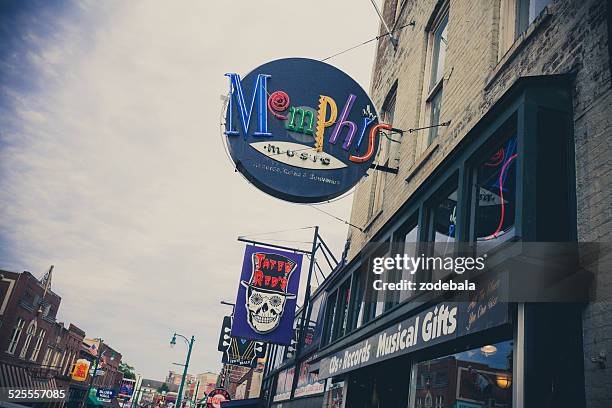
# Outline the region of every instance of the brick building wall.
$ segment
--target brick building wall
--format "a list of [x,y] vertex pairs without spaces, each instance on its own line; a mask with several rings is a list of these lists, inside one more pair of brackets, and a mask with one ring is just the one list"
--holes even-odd
[[[405,27],[397,32],[398,46],[395,50],[387,36],[380,39],[373,70],[370,95],[380,111],[390,90],[397,86],[393,126],[402,129],[430,126],[426,101],[429,91],[429,72],[431,68],[431,30],[438,12],[448,6],[448,43],[443,73],[443,92],[440,122],[451,121],[450,126],[441,128],[435,143],[428,147],[426,143],[427,131],[404,133],[396,154],[390,158],[389,165],[398,168],[398,175],[381,173],[376,178],[373,172],[356,187],[351,215],[351,223],[363,227],[363,233],[354,228],[349,231],[350,246],[349,259],[353,258],[431,173],[515,81],[522,76],[571,73],[575,75],[573,89],[578,237],[580,241],[610,242],[612,238],[612,105],[609,34],[610,3],[603,0],[552,0],[519,37],[509,40],[509,25],[513,23],[512,0],[451,0],[447,2],[432,0],[385,0],[383,14],[390,27]],[[612,323],[610,301],[612,294],[612,270],[602,261],[598,267],[596,299],[584,310],[584,359],[587,407],[612,406],[612,368],[601,369],[590,359],[601,352],[606,353],[609,362],[612,355]],[[373,183],[385,178],[382,211],[372,211]]]
[[[62,298],[50,291],[45,294],[44,289],[39,280],[28,272],[18,273],[7,271],[0,271],[2,281],[6,283],[5,289],[12,288],[1,293],[0,303],[5,305],[4,311],[0,316],[0,360],[20,364],[41,364],[48,346],[56,341],[57,324],[55,318]],[[18,335],[16,345],[9,347],[14,334],[14,330],[20,319],[24,322],[20,335]],[[28,327],[35,321],[35,331],[28,343],[27,336]],[[34,350],[37,345],[39,334],[42,338],[39,345],[39,350],[36,354]],[[27,349],[23,349],[27,342]]]

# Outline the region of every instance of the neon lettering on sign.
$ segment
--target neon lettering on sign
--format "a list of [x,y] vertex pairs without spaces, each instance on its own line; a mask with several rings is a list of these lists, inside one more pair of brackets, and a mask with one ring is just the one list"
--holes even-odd
[[[258,116],[258,131],[253,133],[256,136],[271,136],[267,129],[267,113],[265,108],[266,104],[267,86],[266,87],[267,79],[271,76],[260,74],[257,78],[257,82],[252,94],[251,103],[247,114],[247,109],[240,76],[234,73],[225,75],[230,77],[231,84],[230,89],[230,96],[229,105],[231,110],[233,105],[232,101],[236,101],[238,105],[238,110],[244,134],[248,133],[252,111],[256,96],[258,96],[258,102],[257,106]],[[237,135],[238,131],[233,128],[230,114],[229,128],[226,132],[227,135]]]
[[[266,63],[242,78],[237,73],[228,73],[230,89],[230,95],[226,113],[225,132],[230,154],[238,171],[260,190],[287,201],[309,203],[326,201],[342,195],[353,187],[367,172],[375,158],[379,143],[380,130],[390,129],[391,125],[379,124],[372,102],[364,90],[346,74],[334,67],[319,61],[301,58],[289,58]],[[366,131],[369,136],[366,144],[363,140]],[[244,95],[250,95],[248,102]]]

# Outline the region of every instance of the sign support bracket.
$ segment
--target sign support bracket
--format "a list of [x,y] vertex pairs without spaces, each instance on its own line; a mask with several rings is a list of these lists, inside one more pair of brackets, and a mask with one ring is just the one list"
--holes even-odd
[[283,250],[287,250],[301,253],[306,254],[312,254],[312,251],[307,251],[302,249],[284,246],[258,241],[252,240],[242,237],[238,237],[237,240],[239,241],[248,243],[256,245],[261,245],[269,247]]

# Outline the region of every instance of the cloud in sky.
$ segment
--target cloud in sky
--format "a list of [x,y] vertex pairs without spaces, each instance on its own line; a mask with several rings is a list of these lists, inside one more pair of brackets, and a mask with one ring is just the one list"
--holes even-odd
[[[54,263],[54,290],[63,298],[58,320],[75,323],[91,336],[102,337],[147,377],[161,378],[185,357],[181,345],[172,350],[167,346],[173,331],[197,336],[190,371],[219,370],[221,357],[215,348],[223,315],[231,312],[219,300],[234,301],[244,246],[235,240],[238,235],[319,225],[325,238],[337,254],[341,253],[347,233],[346,226],[307,206],[285,203],[260,193],[234,172],[225,154],[220,135],[221,96],[228,90],[226,71],[245,73],[266,61],[289,56],[322,58],[377,35],[378,21],[369,1],[317,1],[298,3],[268,1],[103,2],[49,3],[39,1],[6,3],[0,18],[0,67],[2,71],[0,109],[0,268],[41,274]],[[330,61],[368,88],[374,52],[374,42]],[[351,197],[323,206],[328,211],[348,219]],[[261,237],[308,242],[312,229]]]

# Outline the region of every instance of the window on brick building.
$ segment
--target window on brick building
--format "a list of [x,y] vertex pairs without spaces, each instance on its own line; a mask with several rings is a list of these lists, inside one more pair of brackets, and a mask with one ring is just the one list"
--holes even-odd
[[327,344],[339,338],[342,337],[350,331],[349,310],[351,290],[351,279],[348,278],[329,296],[326,307],[325,328],[324,336],[326,345]]
[[21,350],[19,357],[24,359],[29,348],[31,341],[34,336],[36,332],[37,324],[35,320],[32,320],[29,324],[27,329],[26,332],[26,338]]
[[517,29],[516,27],[517,36],[524,32],[534,21],[540,14],[543,10],[552,0],[517,0]]
[[38,333],[37,339],[30,359],[32,361],[36,361],[38,357],[45,335],[46,331],[41,328]]
[[517,38],[527,30],[529,26],[533,23],[551,1],[552,0],[502,0],[500,4],[499,48],[498,57],[499,60],[512,46]]
[[22,332],[25,324],[25,320],[21,318],[18,318],[15,326],[11,335],[11,337],[9,341],[9,345],[7,349],[7,353],[12,354],[14,354]]
[[[417,221],[417,216],[409,218],[411,219],[403,225],[399,231],[396,238],[397,239],[398,253],[403,257],[404,254],[411,256],[417,256],[418,248],[418,237],[419,227]],[[417,280],[416,272],[413,272],[407,269],[402,269],[401,271],[397,271],[397,276],[396,278],[398,282],[402,280],[413,281]],[[395,304],[396,303],[405,301],[416,293],[414,291],[405,291],[391,291],[395,292],[396,299],[393,299]]]
[[439,133],[440,115],[442,104],[443,84],[446,54],[448,42],[448,10],[446,7],[440,14],[433,25],[429,35],[430,63],[429,83],[427,101],[429,116],[429,126],[433,126],[429,129],[426,146],[428,146],[435,140]]
[[48,366],[53,352],[53,349],[50,347],[48,347],[46,351],[41,365],[44,366]]

